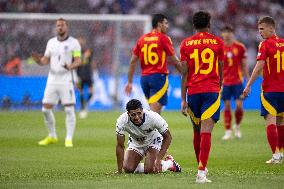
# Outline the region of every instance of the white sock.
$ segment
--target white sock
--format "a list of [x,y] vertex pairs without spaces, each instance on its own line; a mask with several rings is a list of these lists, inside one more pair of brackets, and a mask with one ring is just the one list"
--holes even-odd
[[134,172],[135,173],[144,173],[144,163],[139,163]]
[[72,140],[76,124],[76,119],[74,106],[66,106],[65,108],[66,116],[65,125],[66,123],[66,127],[67,133],[66,131],[66,136],[65,140]]
[[47,109],[43,107],[42,110],[42,111],[44,115],[44,120],[45,124],[47,127],[49,134],[50,137],[57,138],[55,127],[55,120],[54,113],[53,115],[52,109]]
[[165,161],[163,160],[161,161],[162,165],[162,172],[164,172],[168,170],[173,167],[173,161],[169,160]]

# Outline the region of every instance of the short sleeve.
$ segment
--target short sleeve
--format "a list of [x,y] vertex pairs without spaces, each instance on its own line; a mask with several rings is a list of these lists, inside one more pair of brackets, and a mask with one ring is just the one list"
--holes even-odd
[[159,133],[163,135],[168,129],[168,125],[166,121],[157,113],[156,112],[152,112],[152,114],[154,121],[155,128],[157,129]]
[[50,42],[51,44],[50,40],[49,40],[46,47],[45,51],[44,56],[50,58],[51,55]]
[[218,60],[220,61],[224,61],[224,43],[221,39],[220,41],[220,46],[218,54]]
[[163,36],[161,39],[161,41],[163,48],[168,56],[173,56],[175,54],[172,41],[170,37],[168,36]]
[[183,46],[184,42],[182,42],[180,46],[180,61],[186,61],[186,56],[184,52],[184,44]]
[[259,45],[257,57],[257,60],[266,60],[267,56],[266,58],[266,47],[264,42],[261,42]]
[[140,40],[138,40],[135,45],[133,49],[133,54],[137,56],[138,58],[140,53],[139,41]]
[[74,46],[72,52],[72,56],[73,58],[77,57],[81,57],[81,47],[77,39],[75,39],[74,42]]
[[247,57],[247,50],[245,46],[243,44],[241,47],[242,52],[241,50],[242,54],[241,58],[243,59]]
[[117,119],[116,126],[116,134],[119,135],[123,136],[125,132],[125,125],[126,123],[124,115],[122,115]]

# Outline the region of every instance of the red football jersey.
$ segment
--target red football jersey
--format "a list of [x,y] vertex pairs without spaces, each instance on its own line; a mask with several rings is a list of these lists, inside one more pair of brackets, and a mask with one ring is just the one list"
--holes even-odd
[[155,73],[161,73],[168,74],[167,63],[167,56],[171,56],[175,54],[173,46],[171,40],[166,34],[159,32],[156,30],[152,30],[151,32],[146,34],[139,38],[133,50],[133,54],[139,57],[142,71],[142,75],[147,75]]
[[263,79],[262,88],[264,92],[284,92],[284,39],[278,37],[278,36],[274,35],[260,43],[257,58],[257,60],[264,60],[265,62],[264,68],[263,71]]
[[242,68],[242,63],[243,59],[245,59],[247,55],[246,54],[246,49],[244,45],[241,43],[236,41],[230,45],[224,45],[224,58],[223,77],[223,85],[232,85],[241,84],[243,81]]
[[191,94],[213,92],[219,92],[220,90],[219,61],[223,61],[224,55],[224,45],[223,40],[216,36],[207,32],[200,32],[196,34],[183,40],[180,47],[180,51],[181,61],[186,61],[188,65],[187,91],[189,95]]

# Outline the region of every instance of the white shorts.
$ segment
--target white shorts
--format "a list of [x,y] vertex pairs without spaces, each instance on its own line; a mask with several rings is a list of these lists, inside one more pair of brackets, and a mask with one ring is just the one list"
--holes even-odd
[[146,154],[147,150],[150,148],[156,149],[156,150],[160,151],[162,144],[163,137],[162,136],[158,136],[147,146],[139,147],[129,140],[128,142],[128,146],[127,150],[131,150],[136,152],[138,154],[143,158]]
[[57,104],[59,100],[61,100],[61,104],[65,105],[66,104],[75,104],[76,100],[75,101],[75,96],[74,87],[72,83],[70,85],[70,83],[68,84],[47,84],[44,93],[44,97],[42,101],[43,104]]

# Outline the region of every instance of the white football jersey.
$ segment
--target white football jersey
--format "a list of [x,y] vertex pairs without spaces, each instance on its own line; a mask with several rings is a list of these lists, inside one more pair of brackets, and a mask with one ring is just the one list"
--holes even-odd
[[74,54],[78,54],[76,55],[79,56],[81,55],[77,53],[81,53],[81,47],[77,39],[74,38],[70,36],[68,38],[63,41],[59,41],[56,36],[52,38],[48,41],[44,56],[49,57],[50,59],[50,69],[47,82],[49,84],[62,84],[71,83],[73,79],[72,71],[69,71],[64,68],[64,64],[71,64],[73,60]]
[[117,120],[116,127],[116,133],[119,135],[125,135],[125,131],[129,133],[129,135],[131,142],[139,147],[141,147],[148,146],[154,139],[163,134],[168,130],[168,125],[164,119],[157,113],[149,110],[143,110],[144,114],[143,121],[142,125],[138,126],[133,123],[132,122],[129,117],[127,113],[128,112],[123,113]]

